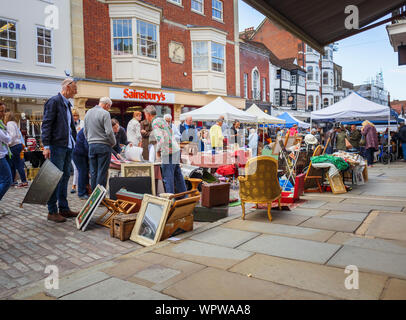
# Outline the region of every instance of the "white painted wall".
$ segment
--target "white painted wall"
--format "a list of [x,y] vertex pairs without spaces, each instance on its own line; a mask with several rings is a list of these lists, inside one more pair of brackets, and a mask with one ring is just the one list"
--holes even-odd
[[[0,17],[16,21],[17,35],[17,59],[4,59],[0,57],[0,70],[30,74],[36,74],[50,76],[65,77],[64,69],[72,71],[72,55],[70,13],[70,0],[54,0],[50,1],[44,0],[1,0],[1,6]],[[37,26],[45,27],[45,23],[47,16],[44,9],[50,5],[54,5],[58,8],[59,14],[59,28],[52,31],[53,61],[53,65],[39,65],[37,62]]]

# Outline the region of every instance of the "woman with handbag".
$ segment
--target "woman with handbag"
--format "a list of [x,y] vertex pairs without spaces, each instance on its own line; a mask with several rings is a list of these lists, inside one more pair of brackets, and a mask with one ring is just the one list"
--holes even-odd
[[365,142],[366,152],[368,167],[372,167],[374,158],[374,152],[378,150],[378,135],[375,127],[370,121],[366,120],[362,123],[361,135],[362,134],[365,138]]
[[[14,112],[8,111],[10,112],[6,112],[4,119],[5,119],[5,123],[7,127],[7,131],[11,137],[11,141],[9,145],[10,149],[12,155],[10,161],[10,166],[12,174],[13,183],[18,187],[16,188],[21,188],[28,187],[28,183],[26,177],[24,169],[24,162],[20,156],[22,149],[23,151],[23,147],[22,140],[23,142],[23,137],[17,124],[16,119]],[[16,173],[17,170],[21,180],[21,184],[14,183]]]

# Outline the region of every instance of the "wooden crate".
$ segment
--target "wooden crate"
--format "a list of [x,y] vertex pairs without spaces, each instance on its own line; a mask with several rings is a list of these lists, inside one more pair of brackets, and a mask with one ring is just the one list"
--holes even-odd
[[135,224],[137,216],[137,212],[133,214],[126,214],[124,215],[122,214],[114,217],[110,227],[110,233],[111,237],[114,237],[120,239],[121,241],[125,241],[129,239]]

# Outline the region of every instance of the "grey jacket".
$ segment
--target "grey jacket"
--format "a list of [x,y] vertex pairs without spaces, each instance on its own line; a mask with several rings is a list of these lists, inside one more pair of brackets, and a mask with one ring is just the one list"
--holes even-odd
[[85,116],[84,123],[84,134],[87,141],[89,145],[98,143],[110,145],[112,147],[116,145],[116,141],[112,126],[111,119],[109,112],[103,109],[101,106],[97,105],[88,111]]

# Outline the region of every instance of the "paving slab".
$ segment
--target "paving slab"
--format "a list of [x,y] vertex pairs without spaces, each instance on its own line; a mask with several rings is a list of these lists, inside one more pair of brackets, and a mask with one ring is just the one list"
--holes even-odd
[[315,209],[299,207],[297,207],[293,209],[292,210],[280,211],[280,213],[293,214],[293,215],[306,216],[311,216],[309,217],[316,216],[321,216],[329,212],[329,210],[325,209],[319,209],[315,208]]
[[368,273],[359,273],[359,290],[349,290],[345,288],[345,280],[348,276],[343,268],[330,267],[323,265],[268,256],[260,254],[256,254],[231,268],[229,271],[236,272],[245,275],[251,273],[252,277],[274,282],[279,284],[286,285],[342,299],[379,299],[381,293],[386,283],[387,277],[382,275],[376,275]]
[[353,212],[341,211],[337,211],[334,210],[330,211],[324,215],[323,214],[323,218],[331,218],[336,219],[351,220],[361,222],[368,216],[368,213]]
[[313,217],[299,225],[302,227],[308,227],[312,228],[329,230],[336,231],[349,232],[353,232],[361,225],[361,221],[357,221],[340,219],[329,218],[319,217]]
[[161,248],[154,250],[154,252],[201,264],[203,265],[215,267],[223,269],[227,269],[238,262],[247,258],[252,255],[252,252],[234,249],[212,244],[205,243],[192,240],[187,240],[174,244],[170,244]]
[[211,229],[195,235],[190,238],[190,239],[202,242],[217,244],[225,247],[234,248],[247,241],[261,234],[256,232],[251,232],[219,227],[215,228]]
[[328,204],[321,206],[320,209],[336,210],[339,209],[340,211],[355,212],[359,212],[368,213],[372,210],[391,211],[398,212],[402,210],[403,206],[396,206],[378,205],[374,205],[355,203],[340,203],[339,205],[332,203],[328,203]]
[[353,237],[344,241],[342,244],[345,245],[371,249],[380,251],[406,255],[406,241],[402,241],[388,240],[376,238],[373,239],[369,238]]
[[[297,225],[309,219],[309,216],[305,216],[298,214],[287,214],[286,211],[280,211],[275,210],[271,211],[272,219],[272,223],[291,225]],[[259,209],[253,212],[246,215],[245,219],[249,221],[270,222],[268,218],[267,211]]]
[[406,200],[401,201],[391,200],[380,199],[368,198],[367,199],[361,198],[349,198],[342,201],[341,204],[361,204],[379,206],[391,206],[402,207],[406,207]]
[[120,260],[120,262],[115,264],[115,265],[102,270],[101,271],[110,276],[125,280],[132,276],[136,273],[146,268],[152,264],[148,263],[147,263],[136,258],[128,258],[130,259],[126,259]]
[[175,300],[174,298],[164,294],[162,294],[153,290],[124,280],[113,278],[108,279],[70,294],[61,298],[61,300]]
[[406,255],[387,252],[370,249],[344,245],[334,256],[328,263],[328,265],[340,267],[345,267],[349,265],[353,265],[357,266],[359,270],[376,273],[381,273],[399,278],[406,278]]
[[406,280],[403,280],[393,278],[389,280],[387,287],[384,292],[382,296],[383,301],[384,300],[406,300]]
[[[364,186],[366,186],[364,189],[363,195],[370,195],[387,196],[405,198],[406,183],[393,183],[395,182],[387,183],[379,183],[381,182],[373,184],[374,183],[368,183]],[[401,211],[399,210],[390,210],[393,211]]]
[[339,203],[343,201],[344,199],[345,198],[341,196],[343,195],[335,195],[333,194],[325,195],[318,193],[305,193],[304,196],[301,196],[300,199],[306,200],[310,200],[323,201],[329,203]]
[[300,208],[307,208],[314,209],[319,208],[327,203],[326,201],[314,200],[307,200],[307,201],[299,205]]
[[330,298],[325,296],[299,289],[289,287],[245,276],[230,272],[209,267],[200,271],[164,290],[163,293],[173,296],[180,299],[191,300],[263,300],[302,299],[309,299],[321,300]]
[[285,236],[302,239],[318,241],[323,242],[330,238],[334,233],[333,231],[322,230],[316,229],[293,226],[278,224],[269,221],[265,222],[242,220],[237,219],[227,223],[222,226],[224,228],[228,228],[240,230],[255,231],[261,233],[277,235]]
[[371,236],[388,239],[392,239],[406,241],[406,215],[402,213],[388,213],[382,214],[380,213],[370,224],[365,234]]
[[271,235],[262,235],[238,247],[238,249],[260,253],[268,255],[281,257],[290,259],[299,260],[323,264],[329,260],[340,247],[339,245],[318,242],[314,241],[290,238]]

